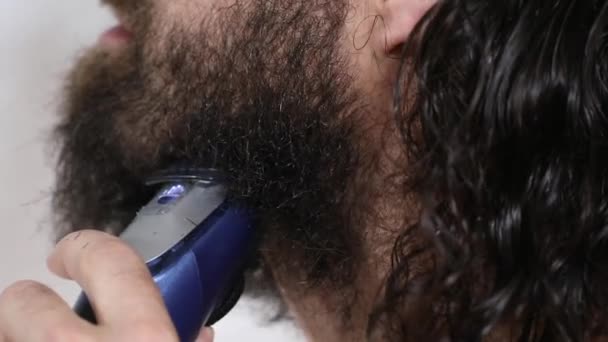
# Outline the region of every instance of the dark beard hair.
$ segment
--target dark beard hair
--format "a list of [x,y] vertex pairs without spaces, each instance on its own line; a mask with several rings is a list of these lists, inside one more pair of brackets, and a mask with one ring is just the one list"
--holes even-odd
[[[360,168],[356,122],[365,113],[338,47],[347,9],[345,1],[294,1],[287,5],[282,1],[258,0],[245,7],[241,6],[222,9],[220,19],[201,23],[200,29],[165,28],[166,36],[152,29],[151,10],[132,8],[137,15],[134,45],[116,57],[97,52],[85,57],[70,79],[65,115],[57,130],[61,148],[54,205],[58,217],[59,237],[74,230],[92,227],[118,233],[152,194],[142,183],[146,175],[179,161],[187,161],[191,166],[218,168],[226,174],[230,196],[256,209],[261,248],[281,256],[275,263],[304,277],[311,287],[321,283],[339,287],[352,280],[358,256],[357,205],[347,193],[348,185]],[[252,268],[257,268],[261,257],[251,259]]]
[[[417,26],[403,52],[404,63],[398,88],[398,118],[411,163],[407,189],[421,201],[422,218],[399,238],[394,249],[392,273],[387,284],[384,302],[373,317],[372,327],[392,327],[391,339],[405,341],[588,341],[608,336],[608,134],[608,57],[608,2],[603,0],[575,1],[445,1],[440,1]],[[428,246],[413,251],[402,247],[414,236],[426,236]],[[426,272],[410,272],[423,255],[429,268]]]

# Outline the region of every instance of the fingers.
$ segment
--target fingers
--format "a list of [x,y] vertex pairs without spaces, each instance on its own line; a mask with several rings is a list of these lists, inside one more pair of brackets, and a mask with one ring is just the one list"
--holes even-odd
[[214,338],[214,331],[213,329],[209,327],[206,327],[202,329],[199,335],[196,340],[196,342],[213,342]]
[[0,341],[20,342],[39,341],[87,341],[86,336],[92,336],[95,327],[87,322],[79,319],[72,311],[68,304],[49,288],[41,284],[31,281],[21,281],[4,290],[0,296]]
[[[164,305],[162,298],[144,262],[134,251],[118,238],[96,231],[83,231],[70,235],[60,242],[48,261],[50,270],[62,276],[76,280],[86,292],[96,313],[99,325],[92,325],[76,315],[67,303],[46,286],[32,281],[24,281],[16,283],[0,294],[0,342],[107,341],[158,341],[169,342],[178,340],[177,334]],[[208,331],[200,335],[204,342],[210,342]]]
[[125,243],[118,238],[99,231],[87,230],[70,234],[60,242],[48,261],[49,267],[53,272],[77,281],[86,293],[96,314],[99,325],[111,327],[113,331],[134,331],[144,327],[156,336],[154,340],[158,340],[159,336],[167,336],[167,341],[177,340],[177,336],[159,291],[153,281],[148,269],[143,260]]

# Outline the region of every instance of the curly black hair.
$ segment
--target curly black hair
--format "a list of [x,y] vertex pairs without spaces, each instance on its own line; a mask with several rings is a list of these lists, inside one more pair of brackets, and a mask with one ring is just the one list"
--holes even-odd
[[[401,75],[395,91],[395,112],[409,157],[408,180],[404,191],[417,197],[422,207],[419,221],[407,228],[394,246],[392,270],[381,302],[371,319],[370,336],[381,326],[388,327],[393,340],[422,341],[590,341],[608,334],[608,0],[440,0],[418,24],[403,49]],[[413,273],[411,266],[422,260],[427,270]],[[413,247],[409,240],[423,235],[425,241]]]

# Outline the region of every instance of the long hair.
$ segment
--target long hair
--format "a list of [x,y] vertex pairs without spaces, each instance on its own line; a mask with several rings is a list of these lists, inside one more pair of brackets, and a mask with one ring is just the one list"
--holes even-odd
[[[395,113],[408,154],[408,182],[404,191],[417,197],[422,207],[419,221],[408,227],[394,246],[392,270],[382,299],[370,322],[370,334],[380,326],[389,327],[385,333],[407,341],[589,341],[608,334],[608,0],[439,0],[417,26],[403,50],[400,79],[396,87]],[[413,260],[424,260],[426,272],[412,272]],[[407,241],[422,235],[426,241],[413,248]]]

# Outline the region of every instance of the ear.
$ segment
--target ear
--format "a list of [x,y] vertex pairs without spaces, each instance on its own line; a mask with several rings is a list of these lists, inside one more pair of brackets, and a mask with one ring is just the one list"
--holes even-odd
[[414,27],[422,17],[438,0],[378,0],[379,10],[384,22],[385,34],[385,39],[384,43],[386,52],[392,51],[405,42]]

